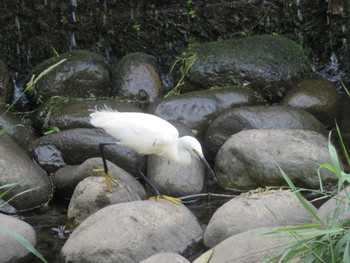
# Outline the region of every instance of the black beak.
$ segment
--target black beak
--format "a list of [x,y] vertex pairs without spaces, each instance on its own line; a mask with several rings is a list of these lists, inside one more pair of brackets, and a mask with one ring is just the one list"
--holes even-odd
[[217,176],[216,175],[212,169],[211,168],[204,156],[198,156],[198,157],[201,161],[206,167],[210,173],[216,183],[218,182]]

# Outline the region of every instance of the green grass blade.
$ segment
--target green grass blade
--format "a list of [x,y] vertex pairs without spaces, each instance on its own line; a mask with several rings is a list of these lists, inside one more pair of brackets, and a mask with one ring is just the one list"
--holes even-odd
[[316,220],[322,224],[323,224],[322,220],[321,220],[313,209],[314,208],[310,207],[306,200],[300,193],[297,189],[294,184],[287,175],[281,167],[277,164],[278,167],[282,175],[286,181],[289,186],[292,190],[300,202],[304,207],[314,218]]
[[350,263],[350,247],[349,249],[350,240],[348,240],[348,241],[345,248],[343,258],[343,262],[346,263]]
[[1,186],[0,185],[0,190],[4,188],[10,188],[15,186],[19,184],[17,183],[7,183],[9,184],[5,184]]
[[343,140],[339,126],[338,126],[337,122],[335,122],[336,126],[336,130],[340,141],[340,143],[342,147],[342,149],[346,158],[348,165],[350,165],[350,160],[347,150],[343,141]]
[[338,179],[342,181],[342,171],[338,156],[337,152],[335,148],[331,142],[331,132],[329,133],[328,144],[328,149],[332,165],[334,167],[335,171],[334,171]]
[[323,225],[317,223],[315,224],[309,224],[297,226],[291,226],[278,228],[262,233],[262,235],[274,234],[277,233],[293,231],[297,231],[309,229],[314,229]]
[[22,236],[16,232],[4,226],[0,225],[0,230],[8,233],[12,236],[23,246],[37,257],[43,262],[47,263],[47,262],[43,256],[33,247],[29,241],[28,241]]
[[[13,199],[17,197],[32,191],[38,188],[31,188],[33,189],[28,189],[23,191],[19,193],[18,193],[12,197],[8,199],[2,204],[0,206],[1,207],[12,201]],[[10,190],[12,189],[10,189],[5,192],[8,192]]]

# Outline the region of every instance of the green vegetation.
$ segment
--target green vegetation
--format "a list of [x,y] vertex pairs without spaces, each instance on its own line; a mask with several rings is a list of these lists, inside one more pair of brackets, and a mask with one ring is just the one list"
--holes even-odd
[[[60,61],[41,72],[38,76],[38,77],[35,78],[35,74],[34,76],[33,74],[30,80],[26,85],[26,87],[24,91],[22,92],[21,96],[26,93],[36,94],[35,84],[44,76],[55,68],[67,60],[65,59],[60,60]],[[11,110],[16,103],[18,99],[12,102],[12,103],[6,110],[2,115],[3,116],[7,114],[7,112]],[[42,103],[40,96],[39,98],[38,96],[37,101]]]
[[198,58],[197,53],[189,51],[188,52],[184,52],[177,56],[175,61],[172,66],[170,70],[170,75],[174,70],[178,64],[180,64],[179,68],[180,74],[180,78],[175,87],[166,94],[165,97],[173,96],[175,95],[179,95],[181,90],[181,88],[185,83],[185,79],[187,76],[190,69],[195,62]]
[[[343,263],[350,263],[350,220],[349,216],[350,196],[349,189],[344,187],[350,183],[350,175],[344,172],[336,150],[331,141],[329,135],[329,141],[328,146],[331,163],[320,164],[318,171],[320,177],[320,170],[325,169],[330,170],[338,179],[337,191],[335,195],[324,191],[321,180],[320,181],[320,190],[321,198],[328,198],[333,197],[337,204],[328,213],[327,220],[321,219],[308,203],[301,193],[302,189],[298,189],[289,178],[282,168],[278,166],[282,175],[299,200],[302,205],[307,209],[314,219],[314,223],[298,226],[284,226],[264,234],[287,234],[294,237],[295,241],[291,242],[284,250],[273,257],[265,261],[265,263],[280,262],[289,262],[294,259],[298,259],[302,263],[306,262]],[[346,158],[347,163],[350,164],[349,156],[344,146],[338,125],[336,127]]]

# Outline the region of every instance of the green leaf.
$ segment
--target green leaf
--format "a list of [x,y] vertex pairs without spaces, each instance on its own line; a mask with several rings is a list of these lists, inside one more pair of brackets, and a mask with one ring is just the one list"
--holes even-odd
[[350,240],[348,240],[346,244],[346,246],[344,252],[343,259],[344,263],[350,263],[350,247],[349,249]]
[[28,241],[22,236],[16,232],[11,229],[4,226],[0,225],[0,230],[8,233],[16,239],[19,243],[36,256],[43,262],[47,263],[47,262],[43,256],[33,247],[29,241]]
[[336,126],[336,129],[340,142],[341,145],[345,156],[347,161],[348,165],[350,165],[350,160],[347,150],[343,141],[343,140],[340,129],[337,123],[338,122],[335,122]]
[[305,199],[300,193],[297,189],[294,184],[287,175],[281,167],[277,164],[278,167],[282,175],[291,189],[292,189],[294,193],[300,202],[304,207],[314,218],[316,220],[322,224],[323,224],[322,220],[321,220],[313,209],[313,208],[309,206],[309,205]]
[[336,175],[339,180],[342,180],[342,171],[338,156],[337,152],[335,148],[331,142],[331,132],[329,133],[328,144],[328,148],[331,161],[332,165],[334,169],[334,171]]

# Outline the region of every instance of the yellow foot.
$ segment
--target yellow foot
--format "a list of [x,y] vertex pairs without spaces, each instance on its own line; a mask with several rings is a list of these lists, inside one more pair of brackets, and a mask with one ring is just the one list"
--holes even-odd
[[[108,171],[105,175],[106,182],[107,186],[109,192],[113,192],[111,185],[111,184],[115,184],[118,185],[118,180],[117,180],[111,176],[109,172]],[[106,170],[102,169],[93,169],[93,172],[103,172]]]
[[183,202],[180,199],[164,195],[156,195],[158,196],[153,196],[148,199],[156,200],[157,201],[161,199],[159,198],[162,198],[171,202],[177,205]]

